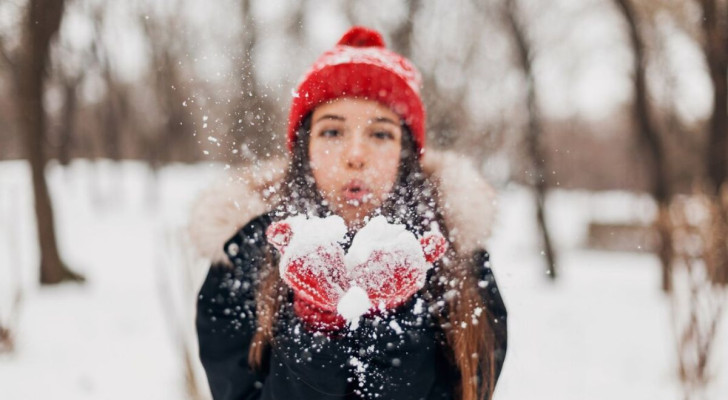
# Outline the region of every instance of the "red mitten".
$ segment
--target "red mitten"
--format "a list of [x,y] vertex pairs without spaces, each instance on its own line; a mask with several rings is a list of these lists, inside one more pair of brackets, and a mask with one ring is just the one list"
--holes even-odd
[[299,317],[306,322],[321,328],[328,327],[343,326],[343,321],[336,313],[336,307],[339,299],[349,285],[344,264],[344,252],[336,238],[343,237],[346,232],[346,227],[338,217],[308,220],[303,217],[294,217],[286,220],[272,223],[265,232],[268,242],[278,249],[281,254],[280,274],[284,282],[293,289],[295,298],[294,309]]
[[315,330],[322,331],[332,331],[342,329],[346,324],[346,320],[340,315],[337,312],[324,310],[301,298],[294,291],[294,301],[293,305],[296,315],[307,325]]
[[381,251],[377,250],[372,252],[367,262],[354,267],[351,271],[355,284],[365,289],[373,306],[382,309],[394,308],[402,304],[423,286],[427,271],[422,262],[407,254],[396,251]]
[[441,233],[436,231],[437,232],[429,232],[419,239],[426,261],[429,263],[434,263],[442,257],[447,250],[448,246],[447,241]]
[[300,298],[326,311],[336,311],[336,306],[340,297],[349,286],[344,265],[344,252],[339,245],[334,246],[320,246],[311,252],[288,261],[286,265],[281,265],[281,276],[285,283],[289,285]]
[[447,248],[447,242],[439,232],[431,232],[422,237],[419,241],[401,225],[391,225],[382,217],[375,217],[357,234],[347,256],[347,264],[349,268],[349,275],[353,283],[365,289],[373,306],[387,309],[397,307],[406,301],[424,285],[428,269],[443,255]]

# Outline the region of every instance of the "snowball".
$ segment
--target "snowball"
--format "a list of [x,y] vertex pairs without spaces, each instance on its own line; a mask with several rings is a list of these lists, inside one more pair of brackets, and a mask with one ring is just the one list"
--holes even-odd
[[346,255],[345,262],[348,270],[366,262],[374,250],[378,250],[388,252],[394,252],[413,257],[418,261],[417,264],[421,265],[425,265],[424,255],[420,243],[412,233],[406,230],[405,226],[400,224],[389,224],[384,216],[378,216],[373,218],[362,228],[358,231],[353,240],[350,249]]
[[286,247],[285,253],[281,260],[281,266],[287,265],[289,261],[309,254],[315,251],[318,247],[335,243],[343,240],[347,232],[347,228],[344,221],[341,217],[334,215],[324,218],[313,217],[309,218],[303,215],[290,217],[285,220],[290,226],[292,230],[292,236],[290,241]]
[[365,290],[357,286],[352,286],[341,298],[337,306],[337,311],[350,325],[350,329],[354,330],[357,329],[360,317],[366,313],[372,306],[368,296]]

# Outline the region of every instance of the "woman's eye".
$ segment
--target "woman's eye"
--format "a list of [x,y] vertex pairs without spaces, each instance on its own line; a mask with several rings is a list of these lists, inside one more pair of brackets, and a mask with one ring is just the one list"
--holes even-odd
[[323,130],[320,132],[320,136],[325,137],[338,137],[340,134],[338,130],[334,129],[326,129],[328,130]]
[[380,132],[376,132],[372,135],[377,139],[384,140],[389,140],[394,139],[394,135],[392,133],[384,131],[378,131]]

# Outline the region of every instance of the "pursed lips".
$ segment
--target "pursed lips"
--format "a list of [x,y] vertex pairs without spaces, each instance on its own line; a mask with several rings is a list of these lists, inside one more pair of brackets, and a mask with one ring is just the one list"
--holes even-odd
[[370,195],[371,191],[367,185],[362,181],[357,179],[353,179],[346,184],[343,189],[343,196],[345,200],[350,201],[354,200],[356,201],[360,201],[364,200],[366,196]]

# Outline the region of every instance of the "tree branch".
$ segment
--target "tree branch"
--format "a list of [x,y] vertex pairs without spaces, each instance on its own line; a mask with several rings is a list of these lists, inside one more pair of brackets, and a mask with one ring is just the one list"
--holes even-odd
[[11,72],[13,74],[14,80],[17,80],[18,74],[18,68],[17,63],[7,48],[5,38],[3,35],[0,35],[0,58],[8,65]]

